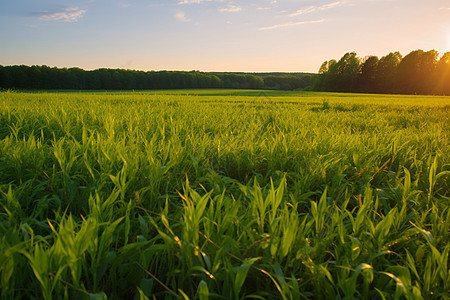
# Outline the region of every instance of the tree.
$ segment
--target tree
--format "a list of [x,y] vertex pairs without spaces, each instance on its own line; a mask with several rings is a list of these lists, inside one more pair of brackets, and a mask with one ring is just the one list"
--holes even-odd
[[375,91],[383,93],[390,93],[395,91],[396,89],[397,69],[402,59],[402,55],[397,51],[396,52],[392,52],[387,55],[382,57],[379,61],[377,65],[376,78],[377,86]]
[[329,68],[328,63],[328,61],[325,61],[325,63],[324,61],[319,69],[318,74],[323,74],[327,73]]
[[359,81],[359,90],[366,92],[372,92],[376,91],[376,88],[377,82],[376,80],[377,70],[379,60],[377,56],[368,56],[370,57],[366,57],[361,66],[361,73]]
[[337,64],[337,60],[333,59],[332,60],[326,61],[322,64],[319,70],[319,75],[316,79],[313,85],[313,89],[315,90],[324,91],[330,91],[334,90],[335,84]]
[[398,80],[400,91],[404,93],[419,93],[421,94],[430,93],[431,79],[435,70],[438,54],[436,50],[432,50],[425,52],[422,50],[416,50],[411,52],[403,58],[398,67]]
[[354,91],[356,86],[357,80],[360,70],[360,60],[355,52],[348,52],[341,58],[337,64],[336,69],[336,85],[337,83],[336,89],[337,91],[350,92]]
[[437,94],[450,95],[450,52],[445,52],[439,60],[436,65],[434,79],[433,77],[434,84],[433,92]]

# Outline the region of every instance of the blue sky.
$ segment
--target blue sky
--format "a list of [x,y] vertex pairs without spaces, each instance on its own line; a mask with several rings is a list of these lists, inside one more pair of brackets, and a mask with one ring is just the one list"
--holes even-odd
[[355,51],[362,57],[369,55],[383,56],[392,51],[399,51],[404,55],[415,49],[437,49],[441,54],[450,50],[450,0],[442,0],[234,0],[146,0],[0,0],[0,65],[22,64],[95,69],[100,67],[151,70],[247,71],[252,72],[274,71],[299,72],[317,72],[322,62],[333,58],[338,59],[347,52]]

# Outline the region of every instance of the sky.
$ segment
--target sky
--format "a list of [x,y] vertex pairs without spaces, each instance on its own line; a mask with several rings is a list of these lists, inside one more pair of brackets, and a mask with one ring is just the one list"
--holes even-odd
[[371,55],[384,56],[390,52],[399,51],[403,56],[416,49],[428,50],[435,49],[441,54],[450,51],[450,0],[233,0],[0,0],[0,65],[42,65],[61,67],[78,67],[89,70],[100,68],[117,68],[143,70],[187,70],[241,72],[316,72],[325,60],[338,59],[348,52],[354,51],[362,58]]

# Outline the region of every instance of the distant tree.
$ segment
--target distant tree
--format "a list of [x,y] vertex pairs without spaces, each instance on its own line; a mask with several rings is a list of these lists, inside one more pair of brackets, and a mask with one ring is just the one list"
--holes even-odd
[[44,66],[40,66],[41,73],[42,77],[42,84],[41,88],[44,89],[48,89],[53,88],[54,83],[51,81],[53,80],[52,75],[52,68],[48,67],[50,66],[42,65]]
[[341,91],[351,92],[355,91],[356,86],[358,77],[360,72],[361,61],[360,60],[355,52],[349,52],[344,55],[339,61],[337,65],[338,84]]
[[430,79],[433,78],[433,74],[435,70],[438,54],[436,50],[432,50],[425,52],[422,50],[416,50],[411,52],[403,58],[398,67],[398,80],[399,88],[402,93],[418,93],[423,94],[431,92],[430,87],[432,83]]
[[328,72],[329,68],[328,61],[325,61],[325,63],[324,61],[319,69],[318,74],[324,74]]
[[13,83],[13,88],[30,88],[30,81],[28,75],[28,67],[23,65],[19,66],[15,66],[12,71]]
[[336,83],[337,69],[337,62],[335,59],[331,59],[333,60],[326,61],[322,64],[319,70],[319,75],[316,79],[313,85],[313,89],[315,90],[324,91],[332,91],[335,87]]
[[397,90],[396,83],[398,67],[402,59],[402,55],[398,52],[392,52],[387,55],[382,57],[379,61],[377,65],[376,78],[377,86],[375,90],[376,92],[385,93],[389,93],[393,92]]
[[312,76],[308,75],[297,76],[293,75],[282,75],[284,76],[276,75],[263,76],[264,83],[263,81],[263,86],[265,89],[282,90],[288,90],[303,89],[312,85],[313,81]]
[[436,65],[435,72],[433,79],[434,84],[433,85],[433,93],[438,94],[450,95],[450,52],[445,52],[439,60]]
[[112,89],[119,90],[124,89],[123,82],[123,76],[124,71],[120,72],[119,70],[110,70],[111,81],[111,85],[110,89]]
[[359,79],[358,88],[360,91],[367,92],[372,92],[376,91],[377,79],[376,74],[377,76],[377,69],[379,60],[377,56],[370,56],[365,58],[361,66],[361,74]]
[[[7,82],[7,75],[6,68],[4,68],[1,64],[0,67],[0,83]],[[0,88],[2,88],[1,85]]]
[[86,77],[88,72],[80,68],[70,68],[68,70],[72,76],[71,88],[74,89],[86,89]]
[[101,83],[100,74],[99,70],[95,70],[93,71],[89,71],[86,75],[86,89],[89,89],[93,90],[97,89],[101,89]]
[[319,80],[318,84],[321,88],[321,90],[332,91],[351,92],[356,90],[358,77],[360,72],[361,62],[356,53],[354,52],[348,52],[337,62],[333,60],[326,62],[324,62],[319,70]]
[[346,53],[337,63],[335,60],[325,61],[319,69],[318,75],[313,86],[314,90],[351,92],[353,91],[368,92],[391,93],[395,92],[400,93],[439,94],[450,94],[450,53],[445,53],[438,61],[438,52],[434,50],[427,51],[419,50],[414,50],[403,58],[399,52],[392,52],[378,60],[377,56],[370,56],[362,61],[357,57],[355,52]]
[[305,76],[301,76],[300,79],[299,84],[300,86],[296,88],[305,89],[311,89],[312,85],[314,81],[314,77],[310,75],[303,75]]
[[[214,88],[220,88],[221,86],[221,81],[219,77],[215,75],[211,75],[210,78],[211,82],[211,86],[209,87]],[[261,80],[262,82],[262,77]]]
[[113,89],[112,80],[110,72],[110,70],[103,68],[102,68],[98,70],[98,73],[100,81],[100,85],[98,89],[106,90],[111,89]]
[[30,88],[36,89],[40,89],[42,85],[42,76],[41,71],[39,66],[33,66],[27,70],[29,81]]

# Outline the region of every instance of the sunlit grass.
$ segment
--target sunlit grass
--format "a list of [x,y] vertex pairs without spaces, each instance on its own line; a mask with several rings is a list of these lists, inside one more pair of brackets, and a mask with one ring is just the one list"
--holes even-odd
[[0,93],[0,287],[2,299],[42,298],[141,299],[153,298],[230,299],[252,298],[299,299],[373,298],[448,299],[450,286],[448,265],[450,212],[450,112],[450,97],[375,95],[298,92],[223,90],[145,92]]

